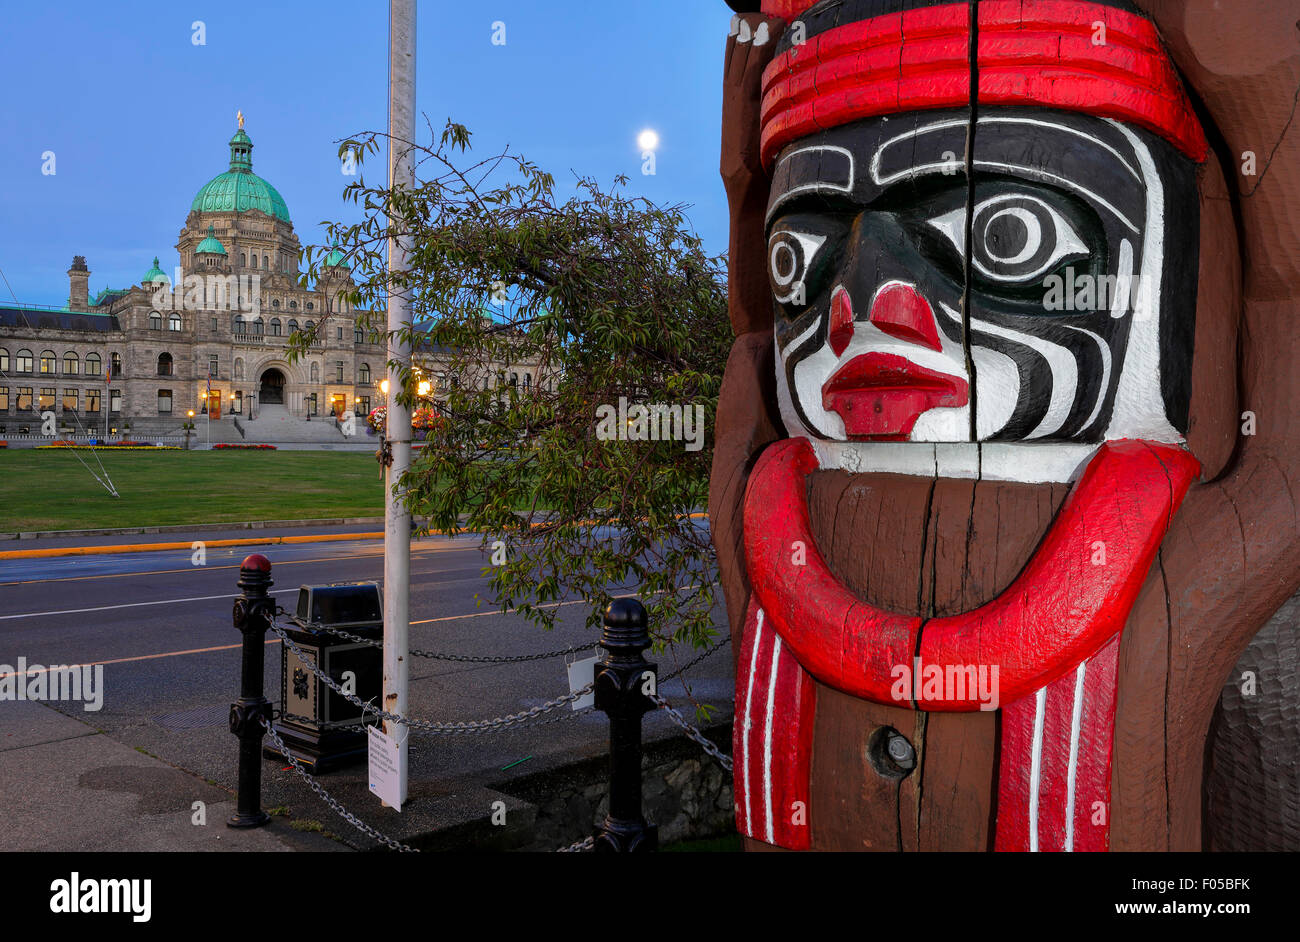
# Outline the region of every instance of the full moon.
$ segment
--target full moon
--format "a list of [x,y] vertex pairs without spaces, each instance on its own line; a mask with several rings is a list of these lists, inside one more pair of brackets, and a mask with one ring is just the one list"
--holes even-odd
[[651,151],[656,149],[659,144],[659,136],[653,129],[644,129],[638,136],[637,141],[640,148],[644,151]]

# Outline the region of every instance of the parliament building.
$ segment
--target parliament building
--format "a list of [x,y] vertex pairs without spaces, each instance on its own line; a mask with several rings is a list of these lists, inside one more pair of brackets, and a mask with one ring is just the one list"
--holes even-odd
[[[128,427],[149,435],[178,429],[189,415],[255,417],[265,408],[300,418],[355,413],[362,416],[383,403],[379,385],[386,375],[385,336],[358,327],[358,316],[339,295],[352,279],[347,261],[337,247],[327,255],[315,284],[307,289],[299,283],[300,244],[282,194],[252,170],[252,143],[240,118],[240,127],[229,142],[229,168],[204,184],[193,199],[175,247],[180,259],[176,280],[159,268],[158,257],[136,285],[89,294],[90,269],[84,256],[75,256],[69,271],[69,298],[64,308],[0,304],[0,433],[37,432],[42,412],[55,412],[59,426],[78,432]],[[291,360],[286,347],[297,331],[315,332],[308,354]],[[515,383],[531,384],[533,369],[515,372]],[[427,370],[434,385],[445,380],[434,365]]]

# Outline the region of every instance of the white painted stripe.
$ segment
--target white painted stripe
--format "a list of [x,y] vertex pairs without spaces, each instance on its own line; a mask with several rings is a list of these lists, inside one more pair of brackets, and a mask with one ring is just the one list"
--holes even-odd
[[774,823],[771,775],[772,749],[771,744],[774,714],[775,691],[781,654],[781,637],[774,631],[773,653],[769,679],[765,727],[764,758],[764,782],[765,826],[768,843],[774,843]]
[[1039,848],[1038,823],[1039,809],[1039,794],[1041,778],[1042,742],[1044,727],[1046,686],[1035,692],[1035,715],[1032,745],[1029,805],[1029,852],[1037,852]]
[[758,607],[748,680],[741,739],[742,778],[745,804],[745,822],[747,835],[752,837],[752,803],[749,767],[749,747],[752,728],[752,713],[754,682],[756,674],[759,649],[761,643],[764,614],[762,609]]
[[[26,618],[95,612],[136,607],[165,605],[219,599],[230,599],[234,596],[229,592],[220,595],[131,603],[80,609],[25,613],[0,616],[0,620],[6,620]],[[271,595],[299,592],[297,588],[271,591]]]
[[1069,760],[1067,780],[1066,831],[1064,851],[1069,852],[1073,851],[1073,823],[1075,803],[1075,793],[1078,749],[1081,723],[1081,712],[1084,695],[1086,670],[1086,659],[1077,667],[1074,695],[1071,726]]

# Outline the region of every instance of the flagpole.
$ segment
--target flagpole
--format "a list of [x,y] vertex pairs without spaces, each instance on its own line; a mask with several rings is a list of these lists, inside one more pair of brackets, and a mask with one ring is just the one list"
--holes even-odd
[[[398,332],[409,327],[409,289],[395,289],[390,283],[387,300],[388,384],[385,436],[392,462],[387,467],[385,492],[383,710],[403,716],[408,713],[409,641],[410,513],[395,487],[410,464],[412,427],[410,409],[397,401],[403,390],[403,371],[409,372],[410,343],[399,338]],[[389,47],[389,187],[414,189],[414,168],[410,150],[415,136],[416,0],[390,0]],[[384,729],[398,744],[398,805],[405,800],[407,792],[407,730],[387,720]],[[390,279],[408,269],[409,237],[398,236],[388,239]],[[402,222],[391,215],[387,221],[391,230]]]

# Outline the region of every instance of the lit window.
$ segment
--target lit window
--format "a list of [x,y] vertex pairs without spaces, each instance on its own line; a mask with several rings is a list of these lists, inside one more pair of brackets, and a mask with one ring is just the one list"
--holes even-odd
[[43,374],[57,374],[58,370],[58,363],[57,358],[53,351],[46,350],[42,352],[40,359],[40,372]]

